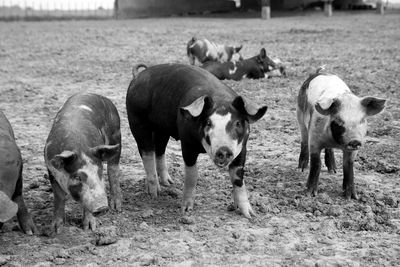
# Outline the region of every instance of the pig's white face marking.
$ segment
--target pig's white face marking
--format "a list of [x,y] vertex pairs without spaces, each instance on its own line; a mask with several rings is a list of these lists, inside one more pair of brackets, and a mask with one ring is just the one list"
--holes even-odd
[[233,70],[229,69],[229,74],[232,75],[236,73],[237,69],[237,67],[236,62],[233,62],[234,67]]
[[81,196],[83,205],[92,213],[100,208],[108,206],[107,197],[105,190],[104,180],[99,175],[99,169],[97,165],[86,155],[82,152],[82,160],[87,163],[81,167],[78,171],[87,174],[87,181],[82,183],[82,189]]
[[85,105],[81,105],[77,108],[81,109],[86,110],[90,112],[93,112],[93,110],[87,106]]
[[[332,115],[332,120],[331,125],[333,123],[343,127],[343,131],[342,135],[337,137],[333,136],[340,143],[345,146],[351,141],[356,140],[363,143],[367,128],[366,118],[366,114],[364,109],[358,97],[352,94],[347,94],[347,93],[342,96],[341,101],[341,105],[338,114]],[[331,134],[335,135],[334,130]],[[332,131],[332,125],[331,128]]]
[[[236,158],[242,150],[243,146],[243,142],[238,143],[238,139],[233,139],[231,135],[227,130],[227,126],[230,121],[231,123],[232,114],[230,113],[223,115],[217,113],[213,113],[209,118],[209,121],[204,130],[204,137],[201,142],[204,148],[213,161],[215,162],[216,154],[219,148],[223,147],[227,147],[232,151],[233,155],[232,160]],[[228,165],[231,162],[227,162]]]

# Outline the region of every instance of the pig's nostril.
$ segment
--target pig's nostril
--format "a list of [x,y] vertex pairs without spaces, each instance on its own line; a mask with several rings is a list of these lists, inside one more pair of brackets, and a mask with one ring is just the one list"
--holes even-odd
[[349,142],[348,145],[348,146],[356,149],[360,147],[361,146],[361,142],[357,140],[353,140]]
[[216,156],[218,159],[223,160],[224,158],[224,153],[221,151],[217,151]]
[[228,148],[227,147],[223,147],[219,149],[216,153],[216,157],[218,160],[225,161],[226,159],[230,159],[233,155],[232,151]]
[[95,216],[99,216],[104,214],[108,211],[108,207],[106,206],[102,207],[101,207],[94,211],[93,214]]

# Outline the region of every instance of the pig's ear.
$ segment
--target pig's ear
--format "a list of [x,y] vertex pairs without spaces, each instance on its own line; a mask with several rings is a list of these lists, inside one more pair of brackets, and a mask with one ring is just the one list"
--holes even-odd
[[101,145],[91,148],[90,148],[89,152],[94,156],[101,160],[102,161],[107,161],[112,158],[118,154],[120,149],[120,145],[118,144],[114,145]]
[[72,151],[67,151],[67,150],[55,156],[54,157],[50,162],[52,166],[58,170],[60,170],[64,169],[65,166],[71,164],[77,157],[77,156],[76,152]]
[[324,100],[320,100],[315,104],[315,108],[317,112],[325,116],[336,114],[338,112],[340,105],[340,101],[336,99],[322,99]]
[[368,96],[361,99],[361,103],[362,105],[365,109],[367,116],[372,116],[377,114],[381,112],[385,107],[386,100],[384,99],[382,99]]
[[205,95],[198,98],[190,104],[188,106],[182,107],[181,106],[181,111],[186,118],[188,116],[186,115],[190,115],[192,117],[198,117],[204,111],[202,110],[208,109],[212,104],[212,100],[207,96]]
[[242,45],[234,47],[234,51],[237,53],[242,49]]
[[262,48],[260,51],[259,57],[262,59],[267,57],[265,48]]
[[266,112],[268,107],[266,106],[259,107],[243,98],[242,96],[238,96],[232,101],[232,106],[236,108],[239,112],[246,115],[250,123],[253,123],[260,119]]

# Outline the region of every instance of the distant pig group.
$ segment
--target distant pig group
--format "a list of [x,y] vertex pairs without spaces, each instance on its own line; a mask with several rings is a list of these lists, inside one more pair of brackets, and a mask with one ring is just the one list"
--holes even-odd
[[[126,101],[127,118],[144,167],[146,191],[153,197],[158,197],[162,186],[173,185],[173,178],[168,172],[165,151],[170,137],[180,140],[185,174],[182,204],[182,213],[191,212],[194,208],[196,184],[199,178],[197,164],[199,154],[206,152],[218,168],[227,168],[232,185],[234,206],[245,218],[251,218],[255,213],[251,206],[245,184],[245,166],[250,125],[261,119],[268,109],[265,104],[259,105],[238,94],[219,79],[263,78],[265,73],[274,69],[284,74],[285,68],[268,57],[264,48],[255,57],[231,63],[232,54],[238,53],[241,47],[216,45],[208,41],[193,38],[187,45],[187,51],[191,64],[163,64],[151,66],[142,63],[134,66],[132,80],[127,90]],[[69,97],[56,115],[44,148],[44,157],[54,197],[54,215],[51,230],[57,234],[61,231],[65,218],[65,206],[68,196],[81,203],[83,210],[83,228],[97,230],[96,216],[105,212],[110,208],[119,212],[123,208],[120,181],[121,132],[119,115],[116,106],[106,97],[89,93],[79,93]],[[320,68],[305,81],[300,89],[297,100],[297,117],[301,135],[301,148],[298,166],[303,171],[311,162],[306,188],[307,195],[317,196],[321,164],[320,153],[325,149],[325,163],[329,172],[337,172],[333,149],[341,149],[343,153],[343,188],[345,199],[358,198],[355,187],[353,165],[358,151],[364,142],[367,124],[366,118],[378,114],[384,109],[386,100],[370,96],[358,98],[339,77]],[[37,233],[37,229],[25,205],[23,198],[22,160],[10,123],[0,111],[0,227],[16,214],[21,230],[28,234]],[[109,185],[109,199],[106,192],[105,180],[102,176],[104,162],[106,162]],[[194,58],[204,64],[200,67],[194,66]]]

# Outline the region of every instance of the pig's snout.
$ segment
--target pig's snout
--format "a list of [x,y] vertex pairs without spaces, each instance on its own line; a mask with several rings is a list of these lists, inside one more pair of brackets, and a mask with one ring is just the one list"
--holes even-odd
[[233,154],[232,150],[225,146],[223,146],[216,151],[215,156],[215,160],[214,160],[217,166],[222,167],[226,166],[229,162],[231,162],[233,158]]
[[103,206],[99,207],[93,211],[93,215],[95,216],[99,216],[105,214],[108,210],[109,209],[108,206]]
[[360,141],[358,140],[352,140],[347,144],[346,148],[349,150],[358,150],[361,146],[362,145]]

